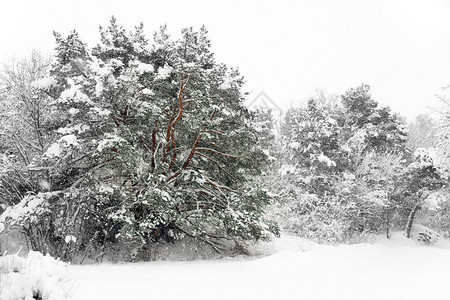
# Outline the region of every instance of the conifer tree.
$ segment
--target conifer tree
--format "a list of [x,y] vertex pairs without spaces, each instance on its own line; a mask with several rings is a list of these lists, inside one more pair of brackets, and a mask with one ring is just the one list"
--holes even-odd
[[244,97],[241,90],[244,82],[238,71],[215,61],[205,27],[196,32],[193,28],[182,29],[180,38],[172,39],[164,26],[154,36],[154,43],[150,46],[141,25],[129,33],[112,18],[108,27],[100,27],[101,41],[91,51],[81,40],[75,30],[66,38],[56,33],[56,62],[50,71],[55,83],[47,89],[54,98],[53,104],[57,114],[58,136],[40,159],[41,164],[50,165],[52,172],[51,198],[43,202],[54,208],[68,204],[62,215],[52,214],[54,222],[61,223],[68,218],[75,220],[69,226],[61,226],[59,237],[77,232],[80,237],[77,246],[80,250],[95,242],[102,244],[120,239],[144,250],[158,242],[170,242],[187,236],[208,244],[218,251],[248,240],[268,238],[277,228],[263,220],[263,209],[271,200],[254,179],[267,162],[267,156],[256,146],[259,135],[252,121],[252,114],[243,106]]

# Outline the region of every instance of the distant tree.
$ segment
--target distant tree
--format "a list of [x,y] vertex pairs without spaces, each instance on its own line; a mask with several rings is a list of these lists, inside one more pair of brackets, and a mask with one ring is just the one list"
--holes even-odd
[[436,121],[432,119],[429,115],[421,114],[416,117],[413,121],[409,122],[408,127],[408,140],[407,145],[409,149],[413,152],[419,148],[427,148],[434,147],[437,141],[437,126]]
[[348,162],[348,158],[347,154],[341,147],[341,128],[338,122],[340,118],[339,111],[331,110],[324,106],[314,99],[310,99],[306,107],[302,108],[296,108],[289,110],[286,116],[283,132],[286,149],[286,162],[297,167],[300,176],[308,177],[311,181],[306,186],[310,187],[312,193],[321,194],[330,192],[329,187],[333,184],[327,180],[333,180],[333,176],[345,169]]
[[259,109],[261,108],[251,111],[252,116],[252,120],[254,124],[255,130],[259,133],[257,143],[258,143],[258,147],[264,151],[269,155],[271,151],[273,155],[273,149],[275,145],[275,121],[273,117],[272,111],[269,109]]
[[356,133],[364,135],[365,142],[367,151],[378,151],[382,152],[395,150],[396,151],[404,152],[406,149],[407,134],[405,121],[396,114],[392,113],[390,107],[378,107],[378,103],[372,98],[369,92],[371,88],[367,85],[363,84],[356,88],[348,90],[342,97],[342,101],[346,114],[346,124],[350,129],[350,133]]
[[348,168],[349,159],[348,152],[342,148],[342,109],[321,99],[310,98],[305,106],[288,110],[282,128],[281,142],[283,146],[280,168],[277,175],[278,183],[271,183],[274,193],[278,194],[279,203],[274,208],[283,229],[320,241],[326,240],[341,241],[343,233],[347,231],[348,221],[345,217],[346,209],[339,200],[338,192],[336,186],[342,176],[342,172]]
[[[440,96],[441,104],[441,108],[438,113],[437,118],[435,129],[436,139],[435,148],[440,154],[440,160],[445,160],[440,164],[444,164],[450,167],[450,100],[449,96],[443,95]],[[445,90],[447,92],[450,90],[448,86]]]
[[285,148],[285,154],[279,171],[281,184],[277,192],[283,194],[284,203],[281,208],[284,218],[296,222],[288,222],[285,228],[305,234],[305,230],[298,230],[299,227],[309,227],[311,231],[322,239],[341,240],[362,232],[380,231],[384,228],[389,231],[391,219],[397,206],[393,198],[396,191],[397,173],[405,167],[406,143],[406,130],[403,120],[391,112],[389,108],[379,107],[378,103],[370,96],[368,85],[363,85],[349,90],[341,97],[341,104],[334,99],[327,102],[322,93],[316,98],[310,99],[304,107],[290,109],[286,114],[285,121],[282,127],[282,142]]

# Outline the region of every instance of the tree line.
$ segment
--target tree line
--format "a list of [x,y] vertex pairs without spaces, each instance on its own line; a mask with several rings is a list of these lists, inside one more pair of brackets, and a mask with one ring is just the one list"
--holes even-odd
[[419,208],[433,209],[442,218],[429,218],[427,225],[446,232],[450,220],[445,220],[445,193],[448,177],[445,149],[445,134],[423,137],[423,130],[428,126],[437,132],[445,132],[447,123],[441,122],[439,127],[426,117],[408,129],[403,119],[388,108],[382,107],[371,97],[368,84],[352,88],[339,98],[319,96],[310,99],[305,106],[288,109],[279,136],[274,133],[274,123],[270,111],[251,111],[245,107],[244,79],[237,69],[215,61],[205,27],[183,29],[179,38],[170,37],[166,25],[159,28],[151,41],[145,36],[143,24],[128,32],[113,17],[107,27],[100,27],[100,42],[92,48],[88,47],[74,30],[67,37],[55,32],[56,48],[51,58],[34,51],[28,59],[5,64],[0,75],[0,231],[17,230],[22,233],[30,248],[68,260],[76,260],[103,255],[107,249],[118,247],[123,251],[123,260],[141,260],[147,258],[154,245],[188,239],[222,253],[243,252],[250,241],[271,239],[282,230],[324,242],[346,242],[370,233],[386,232],[389,238],[391,230],[402,228],[409,232]]

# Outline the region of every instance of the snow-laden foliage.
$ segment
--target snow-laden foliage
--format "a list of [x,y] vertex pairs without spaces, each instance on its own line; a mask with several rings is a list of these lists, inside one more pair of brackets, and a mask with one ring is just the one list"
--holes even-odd
[[398,211],[403,217],[407,218],[406,233],[407,237],[410,237],[412,226],[417,212],[423,208],[430,210],[436,210],[441,202],[447,202],[438,194],[445,195],[449,178],[448,165],[445,164],[440,150],[419,148],[414,152],[413,159],[403,172],[401,185],[402,189],[401,195],[403,204]]
[[345,125],[348,127],[347,132],[351,135],[363,131],[364,137],[365,150],[381,152],[382,151],[392,151],[401,152],[405,151],[405,144],[407,140],[407,136],[406,125],[401,117],[391,111],[390,107],[379,107],[377,101],[373,99],[370,93],[370,86],[363,84],[356,88],[349,89],[345,94],[341,96],[344,109],[345,119]]
[[75,282],[71,276],[68,269],[68,265],[55,259],[48,255],[45,256],[38,252],[30,251],[26,258],[15,255],[0,256],[0,299],[5,300],[30,299],[55,300],[60,300],[69,299],[74,292]]
[[16,205],[30,190],[35,193],[42,191],[40,183],[48,178],[43,173],[35,174],[31,167],[34,157],[41,155],[45,150],[52,135],[50,126],[51,110],[49,104],[51,97],[43,90],[39,88],[44,85],[48,75],[51,59],[34,50],[27,58],[20,60],[14,60],[0,65],[0,205]]
[[387,108],[382,107],[371,97],[367,84],[350,90],[341,96],[341,101],[328,101],[322,97],[310,99],[305,107],[291,108],[286,114],[281,140],[284,154],[280,159],[278,173],[279,179],[275,181],[274,190],[279,196],[279,207],[275,209],[282,227],[294,233],[321,241],[346,241],[357,235],[369,232],[377,232],[389,227],[396,207],[392,197],[396,192],[396,183],[407,163],[405,157],[407,150],[405,146],[406,138],[405,126],[400,118]]
[[19,203],[14,206],[7,207],[4,212],[0,216],[0,233],[2,230],[2,225],[6,223],[13,226],[17,224],[22,224],[27,223],[31,225],[29,226],[38,225],[35,223],[39,223],[41,216],[47,212],[48,212],[48,201],[56,195],[52,193],[39,193],[36,195],[28,195],[22,199]]

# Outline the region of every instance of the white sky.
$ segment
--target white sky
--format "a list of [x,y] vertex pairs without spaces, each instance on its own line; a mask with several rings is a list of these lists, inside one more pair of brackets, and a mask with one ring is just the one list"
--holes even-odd
[[139,1],[135,0],[117,1],[79,0],[75,1],[51,0],[3,0],[0,7],[0,60],[5,61],[12,56],[22,57],[34,48],[49,52],[54,48],[53,30],[66,34],[72,29],[77,29],[84,41],[92,46],[99,40],[98,25],[107,25],[111,15],[115,15],[120,23],[129,29],[143,21],[149,37],[162,24],[166,24],[175,36],[182,27],[207,25],[217,60],[239,68],[247,80],[246,90],[252,92],[248,100],[263,91],[280,106],[285,108],[298,103],[315,94],[315,89],[323,89],[330,93],[341,93],[364,82],[371,85],[374,98],[405,116],[410,117],[427,111],[427,106],[435,106],[438,102],[436,96],[443,86],[450,84],[450,0],[374,0],[244,1],[178,1]]

